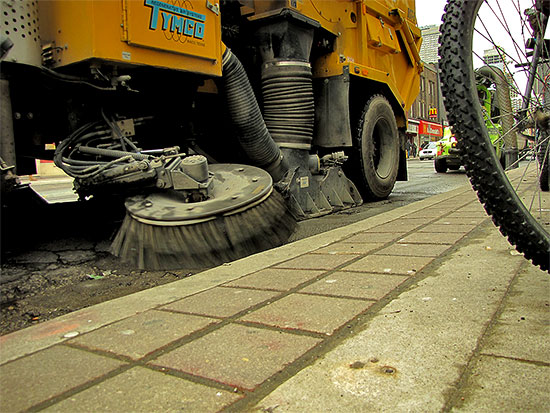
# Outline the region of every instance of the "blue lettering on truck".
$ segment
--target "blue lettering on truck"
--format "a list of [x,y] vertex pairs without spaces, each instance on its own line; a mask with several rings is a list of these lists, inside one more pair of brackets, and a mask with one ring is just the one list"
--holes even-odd
[[167,30],[198,39],[203,39],[205,32],[205,23],[206,17],[205,15],[157,0],[145,0],[145,6],[151,7],[151,14],[149,26],[150,30],[157,30],[160,22],[163,31]]

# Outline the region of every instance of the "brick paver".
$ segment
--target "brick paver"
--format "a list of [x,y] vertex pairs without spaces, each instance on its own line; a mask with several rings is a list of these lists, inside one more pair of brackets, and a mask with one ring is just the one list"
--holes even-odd
[[465,207],[471,203],[473,198],[469,193],[467,196],[460,196],[451,198],[437,204],[438,207],[445,208],[449,208],[450,210],[454,210]]
[[405,243],[396,243],[379,251],[374,254],[379,255],[394,255],[405,256],[428,257],[436,257],[440,255],[451,247],[448,245],[441,245],[427,244],[413,243],[409,244]]
[[476,211],[482,213],[486,215],[486,212],[482,205],[478,202],[477,201],[468,204],[462,207],[458,210],[459,212],[466,211]]
[[372,305],[372,302],[338,298],[297,294],[292,294],[244,316],[241,320],[287,329],[297,329],[330,335],[341,326]]
[[421,218],[426,220],[426,223],[436,218],[444,216],[447,212],[447,209],[433,208],[426,208],[421,210],[420,210],[410,214],[406,215],[407,218]]
[[218,321],[214,319],[192,315],[180,314],[151,310],[99,329],[71,340],[71,342],[91,349],[107,351],[134,359],[138,359],[172,342]]
[[242,397],[242,395],[209,387],[142,367],[135,367],[56,404],[46,411],[71,413],[76,412],[106,412],[110,411],[125,412],[174,412],[191,411],[196,412],[217,411]]
[[483,222],[485,218],[483,217],[467,217],[463,216],[463,217],[452,216],[448,215],[434,222],[434,224],[445,225],[471,225],[476,226]]
[[373,228],[369,231],[376,232],[408,232],[414,230],[422,225],[426,224],[426,220],[422,218],[415,218],[405,219],[403,218],[398,220],[393,221],[383,224],[377,226]]
[[320,339],[287,333],[256,328],[234,324],[230,324],[205,336],[164,355],[150,363],[168,368],[177,370],[239,388],[251,390],[282,369],[288,364],[294,361],[321,341]]
[[466,234],[472,230],[477,226],[469,224],[468,225],[464,224],[446,224],[447,221],[441,221],[430,224],[423,228],[419,228],[419,232],[450,233],[459,233]]
[[344,271],[353,271],[368,272],[392,274],[412,275],[419,271],[431,262],[434,258],[424,257],[410,257],[398,256],[372,255],[361,259],[341,269]]
[[0,366],[0,398],[2,411],[21,411],[67,391],[77,386],[99,377],[125,364],[120,361],[65,346],[58,345],[18,360]]
[[362,232],[354,235],[348,238],[342,240],[342,242],[351,243],[386,243],[395,240],[408,232],[403,230],[394,232],[377,232],[373,230]]
[[279,264],[274,267],[279,268],[313,269],[318,269],[331,270],[355,258],[353,255],[341,255],[319,254],[313,254],[309,253]]
[[462,219],[470,221],[475,222],[475,224],[479,224],[489,217],[487,215],[484,211],[476,211],[460,210],[449,214],[442,218],[458,219]]
[[274,297],[277,293],[273,292],[233,288],[217,287],[174,302],[165,306],[161,307],[163,309],[216,317],[229,317],[246,309]]
[[377,300],[383,297],[403,282],[408,278],[401,275],[378,274],[343,272],[338,271],[321,280],[317,281],[300,291],[309,293],[341,296]]
[[268,268],[249,275],[248,275],[226,284],[227,286],[255,288],[282,291],[287,291],[301,284],[319,276],[324,273],[324,271],[287,269],[277,268]]
[[407,236],[398,240],[399,243],[405,243],[410,244],[414,243],[427,244],[446,244],[451,245],[455,243],[465,236],[463,233],[447,233],[419,232],[415,232]]
[[317,254],[331,254],[329,255],[354,254],[359,255],[366,254],[384,245],[384,243],[360,243],[354,244],[347,242],[338,242],[325,247],[321,248],[312,252],[312,253]]

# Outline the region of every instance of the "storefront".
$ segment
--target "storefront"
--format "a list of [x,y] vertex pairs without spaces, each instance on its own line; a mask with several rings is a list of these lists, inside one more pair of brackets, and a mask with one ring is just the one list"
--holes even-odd
[[441,124],[420,120],[418,127],[418,132],[420,144],[427,142],[440,140],[443,136],[443,127]]
[[427,142],[440,140],[443,136],[443,126],[438,123],[421,120],[412,119],[408,119],[408,124],[406,133],[407,143],[408,141],[407,149],[413,148],[409,153],[409,156],[415,156],[418,152]]
[[417,153],[420,147],[419,134],[419,125],[420,121],[415,119],[408,119],[407,131],[406,132],[406,137],[411,146],[414,145],[416,150],[411,151],[414,152],[408,156],[416,156]]

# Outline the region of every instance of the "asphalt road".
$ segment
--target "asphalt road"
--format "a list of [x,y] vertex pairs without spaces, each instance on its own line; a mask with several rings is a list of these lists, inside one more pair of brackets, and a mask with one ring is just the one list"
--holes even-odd
[[[32,242],[25,241],[22,250],[19,242],[18,249],[23,253],[27,245],[29,250],[36,249],[37,244],[59,240],[80,238],[84,235],[92,235],[95,241],[110,237],[116,229],[109,219],[122,211],[103,211],[99,214],[104,217],[105,228],[101,228],[102,222],[97,222],[96,211],[87,210],[76,204],[77,197],[72,190],[72,181],[69,177],[61,178],[38,179],[29,183],[49,205],[44,204],[36,209],[36,213],[29,214],[23,219],[28,220],[27,227],[31,232],[34,226],[41,234],[36,233]],[[449,171],[445,174],[436,173],[432,160],[409,159],[408,164],[408,181],[396,183],[394,190],[388,199],[376,202],[367,202],[360,206],[321,217],[300,222],[289,242],[298,240],[342,226],[347,225],[433,195],[449,191],[467,183],[468,182],[464,169],[457,171]]]
[[347,225],[408,204],[437,194],[447,192],[468,183],[468,179],[463,168],[457,171],[449,171],[445,174],[440,174],[435,172],[433,160],[427,160],[409,159],[408,164],[409,181],[397,182],[393,192],[387,200],[365,203],[361,206],[329,215],[300,222],[290,241],[301,239],[339,227]]

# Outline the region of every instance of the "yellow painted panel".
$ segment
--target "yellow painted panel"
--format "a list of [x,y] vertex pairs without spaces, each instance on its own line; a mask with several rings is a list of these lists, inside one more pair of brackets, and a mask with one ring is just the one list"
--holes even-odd
[[366,15],[368,40],[369,46],[379,48],[383,51],[393,53],[401,51],[398,42],[397,35],[394,29],[382,19],[377,18],[371,15]]
[[342,74],[345,66],[349,66],[351,75],[387,84],[393,94],[398,105],[407,110],[415,99],[418,92],[420,65],[413,57],[407,43],[400,44],[400,36],[403,31],[410,30],[410,36],[419,45],[420,32],[416,26],[415,7],[415,0],[388,0],[336,1],[303,0],[302,11],[308,16],[317,20],[325,28],[335,34],[335,52],[319,57],[313,63],[313,73],[315,77],[328,77]]
[[177,53],[195,56],[214,61],[219,58],[218,53],[220,45],[219,27],[218,23],[219,17],[211,10],[206,7],[207,1],[197,2],[179,2],[183,7],[165,1],[155,0],[146,0],[142,1],[127,1],[127,40],[130,45],[142,46]]
[[[187,9],[174,6],[175,0],[69,0],[39,1],[41,37],[44,42],[53,42],[57,48],[55,67],[64,66],[92,59],[124,64],[149,65],[217,76],[221,76],[221,24],[219,15],[206,7],[206,1],[194,0],[185,2]],[[153,13],[156,9],[157,14],[156,29],[152,29]],[[168,19],[166,34],[163,28],[163,19]],[[187,11],[187,20],[184,15]]]
[[[52,43],[57,49],[55,65],[62,65],[81,60],[86,56],[90,58],[93,54],[93,2],[89,0],[83,0],[81,1],[39,1],[40,38],[43,44]],[[84,15],[90,21],[83,25]]]

